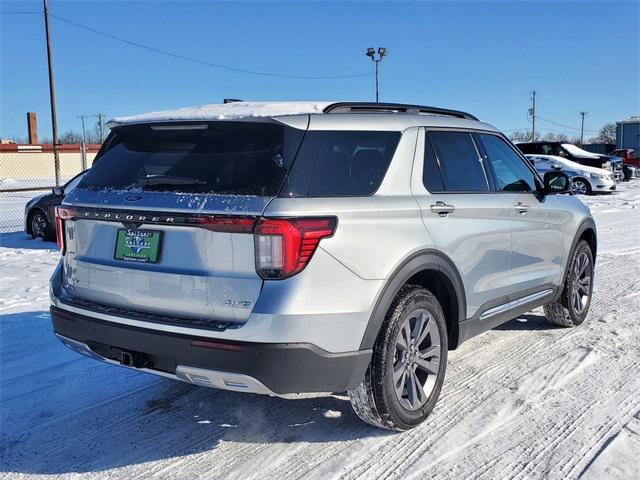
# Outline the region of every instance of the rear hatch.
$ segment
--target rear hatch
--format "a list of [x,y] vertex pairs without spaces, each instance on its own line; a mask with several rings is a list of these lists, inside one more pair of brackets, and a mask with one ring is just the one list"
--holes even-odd
[[305,130],[290,127],[271,119],[260,121],[225,121],[197,123],[128,125],[115,128],[82,183],[66,199],[63,207],[65,239],[63,283],[67,302],[78,302],[100,309],[111,309],[188,320],[194,325],[203,326],[215,322],[242,322],[248,318],[261,290],[262,280],[256,272],[252,225],[273,197],[277,195],[302,139]]

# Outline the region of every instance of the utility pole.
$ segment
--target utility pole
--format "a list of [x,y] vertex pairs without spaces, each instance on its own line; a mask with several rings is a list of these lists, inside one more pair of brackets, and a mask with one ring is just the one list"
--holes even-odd
[[44,4],[44,11],[48,65],[50,100],[53,136],[53,143],[52,147],[54,156],[54,166],[56,187],[60,185],[60,165],[57,147],[58,143],[58,136],[56,115],[55,96],[52,62],[52,57],[48,15],[48,0],[43,0]]
[[83,143],[87,144],[86,139],[85,119],[86,118],[90,117],[88,116],[90,115],[84,115],[84,114],[76,117],[76,118],[80,118],[82,123],[83,141]]
[[103,118],[104,120],[104,115],[103,113],[99,113],[93,116],[98,118],[99,125],[100,143],[102,144],[104,141],[104,123]]
[[529,113],[532,117],[532,137],[531,141],[534,142],[535,140],[535,122],[536,114],[535,116],[536,103],[535,105],[536,97],[536,92],[534,89],[531,93],[532,97],[532,107],[529,109]]
[[581,118],[581,128],[580,143],[581,147],[583,145],[584,131],[584,123],[585,117],[588,112],[580,112]]
[[375,49],[370,47],[366,50],[366,55],[370,57],[375,64],[375,93],[376,91],[375,99],[377,104],[379,100],[379,64],[382,60],[387,54],[387,49],[382,47],[377,50],[378,55],[376,59],[375,53]]

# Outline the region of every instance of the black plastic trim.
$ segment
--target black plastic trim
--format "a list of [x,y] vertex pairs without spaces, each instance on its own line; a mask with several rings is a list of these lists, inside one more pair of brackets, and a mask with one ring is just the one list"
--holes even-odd
[[[458,308],[458,319],[451,319],[455,337],[457,337],[458,324],[466,318],[466,298],[463,283],[460,275],[453,263],[446,255],[437,250],[428,249],[416,253],[406,259],[391,276],[377,300],[363,337],[360,347],[362,349],[369,349],[373,347],[387,312],[398,292],[409,279],[418,273],[429,270],[438,272],[444,275],[453,287]],[[460,342],[456,341],[452,348],[458,347]]]
[[[473,316],[460,323],[459,328],[459,344],[471,338],[487,331],[515,318],[520,315],[540,306],[547,304],[556,297],[558,290],[558,286],[550,283],[524,290],[517,293],[501,297],[481,305]],[[551,289],[552,290],[549,294],[516,307],[494,315],[485,319],[480,318],[483,313],[492,308],[506,304],[510,301],[514,301],[539,292]]]
[[597,231],[595,221],[590,217],[586,217],[580,224],[577,229],[569,252],[565,260],[565,266],[561,286],[558,290],[553,301],[557,301],[561,296],[568,272],[570,266],[570,262],[573,257],[576,247],[582,236],[587,230],[592,230],[596,241],[596,248],[593,249],[592,256],[595,268],[597,253]]
[[[51,315],[54,331],[63,336],[86,344],[99,355],[120,362],[123,350],[136,360],[135,364],[145,368],[174,374],[177,364],[219,371],[238,373],[253,377],[277,394],[320,392],[341,392],[354,388],[363,380],[371,358],[371,350],[340,353],[330,353],[314,345],[306,343],[271,343],[233,342],[211,338],[192,336],[139,328],[97,319],[51,306]],[[191,345],[194,340],[216,342],[234,348],[210,348]]]

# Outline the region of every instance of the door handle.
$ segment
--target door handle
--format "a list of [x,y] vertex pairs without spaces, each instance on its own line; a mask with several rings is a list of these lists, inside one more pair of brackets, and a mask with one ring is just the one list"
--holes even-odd
[[450,213],[454,212],[455,208],[453,205],[446,204],[445,202],[441,201],[436,201],[436,203],[431,205],[430,208],[432,212],[436,213],[441,216],[446,216]]
[[515,210],[519,213],[523,215],[527,213],[527,212],[530,208],[530,206],[521,202],[517,202],[514,206]]

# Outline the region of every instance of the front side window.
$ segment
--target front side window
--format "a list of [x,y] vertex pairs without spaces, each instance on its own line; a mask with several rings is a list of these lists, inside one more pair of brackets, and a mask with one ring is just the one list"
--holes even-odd
[[447,191],[474,192],[488,191],[489,190],[484,170],[481,161],[470,133],[442,131],[432,131],[427,134],[439,161],[444,186]]
[[479,134],[478,137],[483,148],[487,156],[487,162],[492,170],[497,190],[507,192],[529,192],[537,190],[537,186],[534,174],[510,146],[502,139],[495,135]]

